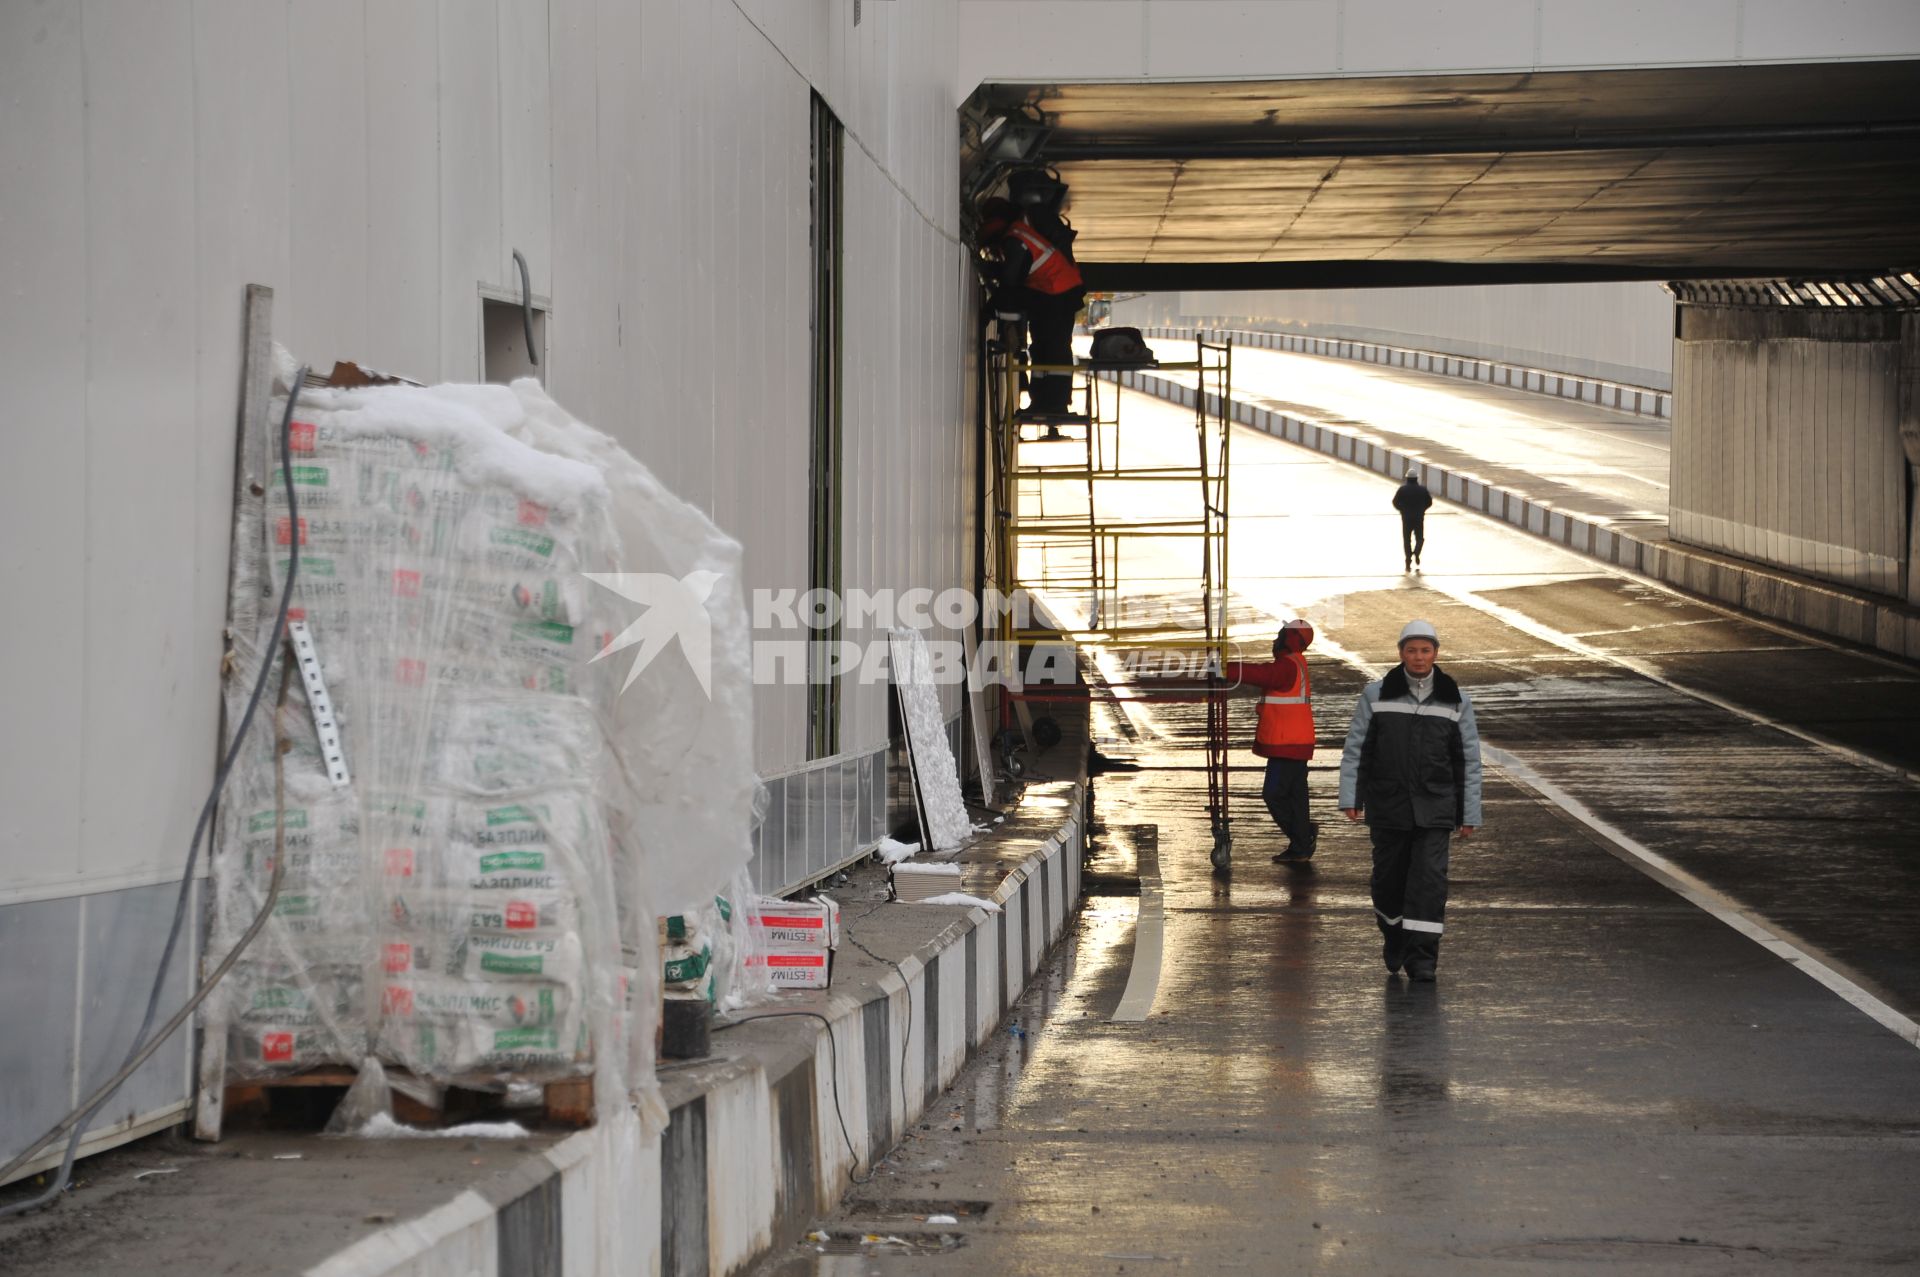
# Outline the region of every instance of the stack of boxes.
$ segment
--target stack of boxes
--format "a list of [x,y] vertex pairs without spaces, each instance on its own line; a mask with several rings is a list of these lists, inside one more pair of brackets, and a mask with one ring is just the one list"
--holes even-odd
[[762,897],[750,921],[754,932],[754,951],[749,963],[764,962],[769,982],[774,988],[827,988],[830,981],[833,953],[840,941],[840,913],[838,903],[823,895],[811,901],[792,902]]

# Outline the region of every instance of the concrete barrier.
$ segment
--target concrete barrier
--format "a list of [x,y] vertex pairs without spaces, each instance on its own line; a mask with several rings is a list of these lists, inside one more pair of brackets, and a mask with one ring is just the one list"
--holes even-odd
[[[1376,343],[1261,330],[1200,329],[1212,339],[1230,338],[1235,345],[1359,361],[1496,385],[1558,398],[1579,400],[1612,410],[1670,422],[1672,414],[1672,394],[1657,389],[1508,363]],[[1143,331],[1150,337],[1191,340],[1195,330],[1156,326]]]

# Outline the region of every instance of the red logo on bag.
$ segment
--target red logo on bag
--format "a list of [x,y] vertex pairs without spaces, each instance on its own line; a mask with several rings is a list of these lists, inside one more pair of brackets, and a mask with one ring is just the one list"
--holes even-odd
[[306,612],[304,608],[296,607],[289,607],[287,614],[289,621],[304,621],[306,618]]
[[398,597],[411,598],[418,597],[422,578],[420,572],[396,569],[393,574],[393,594]]
[[402,659],[396,662],[395,673],[395,681],[405,686],[419,686],[424,684],[426,677],[426,662],[415,659]]
[[414,871],[414,851],[410,848],[388,848],[385,853],[386,872],[388,876],[411,877]]
[[522,901],[511,901],[506,905],[505,912],[506,925],[508,929],[526,929],[538,927],[538,909],[533,903]]
[[316,425],[309,423],[296,421],[291,423],[289,447],[292,452],[310,453],[316,450]]
[[518,515],[520,524],[527,526],[541,526],[545,524],[548,512],[546,506],[527,500],[520,500]]
[[409,970],[412,966],[412,946],[407,943],[392,943],[385,946],[384,970],[390,973],[397,973]]
[[383,999],[383,1009],[387,1014],[412,1015],[414,1010],[414,992],[409,988],[398,986],[390,986],[385,989]]
[[294,1035],[289,1032],[270,1032],[262,1035],[261,1040],[262,1059],[266,1062],[290,1062],[294,1055]]
[[[290,521],[283,517],[276,521],[275,541],[279,545],[291,545],[292,533]],[[300,518],[299,523],[299,536],[301,545],[308,545],[308,524],[306,518]]]

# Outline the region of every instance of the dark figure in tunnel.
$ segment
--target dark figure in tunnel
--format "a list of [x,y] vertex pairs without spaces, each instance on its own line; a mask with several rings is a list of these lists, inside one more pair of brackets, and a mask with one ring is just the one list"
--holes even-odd
[[1409,571],[1419,562],[1424,545],[1424,520],[1426,512],[1433,502],[1432,495],[1420,481],[1414,467],[1408,467],[1404,481],[1394,494],[1393,505],[1400,512],[1403,540],[1404,567]]
[[[998,197],[985,200],[980,208],[982,241],[998,258],[992,265],[993,288],[988,307],[1001,315],[1024,314],[1031,337],[1032,361],[1037,364],[1072,365],[1072,328],[1086,293],[1080,273],[1068,249],[1049,240],[1028,218],[1021,216],[1010,201]],[[1034,413],[1060,415],[1070,411],[1072,379],[1070,374],[1037,374],[1032,383],[1030,406]]]
[[1471,699],[1435,663],[1439,647],[1437,631],[1428,621],[1414,620],[1405,625],[1399,638],[1400,665],[1363,689],[1347,736],[1341,769],[1339,805],[1351,821],[1366,817],[1373,846],[1372,899],[1384,940],[1383,959],[1389,972],[1405,971],[1415,982],[1435,979],[1447,897],[1450,837],[1454,830],[1468,838],[1481,823],[1482,774],[1479,739]]

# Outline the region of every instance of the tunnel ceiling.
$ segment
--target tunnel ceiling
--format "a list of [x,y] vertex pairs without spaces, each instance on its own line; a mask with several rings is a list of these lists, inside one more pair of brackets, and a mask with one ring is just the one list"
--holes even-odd
[[1600,278],[1672,278],[1890,270],[1920,263],[1920,62],[1898,62],[1325,80],[983,86],[974,105],[989,114],[1037,110],[1051,127],[1037,158],[1055,165],[1070,186],[1076,252],[1095,288],[1256,287]]

